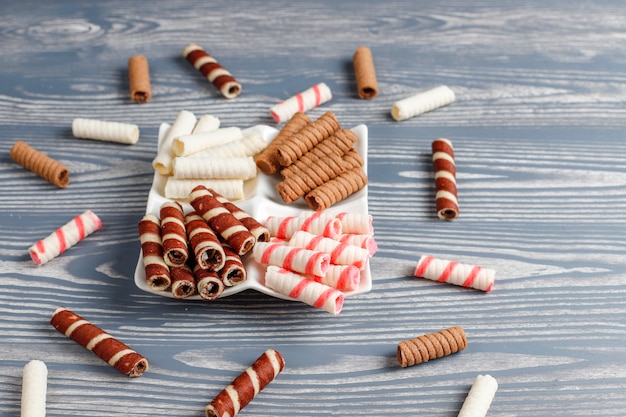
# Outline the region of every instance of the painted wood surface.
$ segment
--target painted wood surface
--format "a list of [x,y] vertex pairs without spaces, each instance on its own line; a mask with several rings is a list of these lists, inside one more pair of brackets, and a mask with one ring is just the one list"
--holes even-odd
[[[623,47],[626,18],[622,2],[426,2],[294,1],[129,2],[110,0],[86,4],[57,0],[43,3],[27,0],[0,4],[0,128],[0,416],[19,413],[22,369],[31,358],[45,361],[49,369],[47,404],[49,416],[201,416],[205,405],[267,348],[276,348],[286,359],[285,371],[240,413],[251,416],[456,416],[476,375],[491,374],[500,383],[488,416],[623,416],[626,408],[626,238],[626,143],[626,80]],[[369,206],[380,251],[371,260],[373,291],[348,299],[337,318],[308,306],[248,291],[210,303],[175,301],[138,290],[132,280],[140,248],[136,225],[145,210],[160,123],[172,123],[180,109],[218,116],[224,126],[273,125],[269,107],[323,80],[333,91],[332,101],[308,113],[314,118],[331,109],[344,126],[368,125]],[[151,367],[141,378],[129,379],[50,327],[51,314],[63,304],[150,358]],[[461,217],[448,223],[435,218],[430,142],[439,136],[449,138],[455,146]],[[425,254],[496,269],[496,285],[490,294],[411,277],[418,258]],[[408,368],[399,367],[394,354],[400,341],[455,325],[465,328],[469,347],[460,353]],[[37,268],[27,254],[28,247],[88,208],[99,214],[103,228],[46,265]],[[15,164],[7,154],[19,138],[66,164],[72,173],[70,187],[59,190]],[[189,42],[199,42],[241,81],[243,94],[227,101],[180,56]],[[77,117],[136,123],[141,130],[139,143],[130,146],[76,139],[71,135],[71,121]],[[444,83],[455,91],[457,100],[449,106],[401,123],[390,117],[393,102]],[[371,102],[357,98],[351,58],[360,44],[372,48],[381,94]],[[153,100],[140,106],[129,99],[126,60],[139,52],[150,59]]]

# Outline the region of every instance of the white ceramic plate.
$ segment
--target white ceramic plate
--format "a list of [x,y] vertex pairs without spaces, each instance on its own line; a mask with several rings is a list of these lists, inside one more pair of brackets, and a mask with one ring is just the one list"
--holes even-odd
[[[279,174],[269,176],[259,172],[256,178],[247,181],[244,185],[244,199],[233,202],[260,222],[264,222],[269,216],[291,216],[306,212],[313,214],[302,198],[288,205],[283,202],[275,187],[281,179]],[[259,264],[253,259],[251,254],[246,254],[243,259],[247,272],[247,280],[236,286],[226,288],[220,297],[226,297],[250,289],[258,291],[280,299],[295,300],[292,298],[278,293],[264,285],[265,266]],[[333,213],[346,212],[368,214],[367,186],[358,192],[329,208],[326,212]],[[164,196],[165,177],[155,172],[153,183],[148,196],[146,212],[158,215],[162,204],[168,200]],[[162,296],[173,298],[170,291],[153,291],[147,286],[142,256],[140,251],[134,275],[134,280],[137,287],[145,291]],[[367,173],[367,153],[368,133],[366,125],[359,125],[351,129],[358,137],[355,147],[365,161],[364,169]],[[369,262],[361,274],[360,286],[355,290],[344,294],[348,296],[365,293],[371,290],[372,284]],[[259,130],[268,143],[276,136],[278,130],[272,127],[263,125],[258,125],[250,128]],[[170,126],[164,123],[159,128],[159,143]],[[182,203],[185,213],[192,210],[191,206],[187,203]],[[198,294],[184,300],[202,300]]]

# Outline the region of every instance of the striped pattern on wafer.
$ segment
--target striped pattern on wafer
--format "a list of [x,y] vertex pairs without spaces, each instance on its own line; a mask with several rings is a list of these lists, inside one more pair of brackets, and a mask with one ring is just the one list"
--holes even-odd
[[454,152],[452,144],[448,139],[440,138],[432,142],[432,156],[435,175],[436,203],[436,208],[438,217],[443,220],[453,220],[457,218],[459,214],[459,210],[457,194],[456,171],[454,156]]
[[342,234],[342,225],[340,219],[330,216],[323,216],[323,211],[312,213],[303,213],[297,216],[272,216],[268,217],[264,224],[270,232],[271,236],[281,239],[289,239],[296,231],[301,230],[308,231],[311,233],[332,238],[336,238]]
[[231,212],[233,216],[245,226],[255,238],[257,242],[265,242],[270,240],[270,231],[263,224],[258,221],[251,215],[237,205],[233,203],[213,189],[208,189],[209,193],[213,196],[226,208]]
[[171,288],[170,288],[173,298],[182,299],[192,296],[196,293],[196,284],[193,272],[188,265],[170,267],[171,283]]
[[240,256],[231,248],[227,245],[224,245],[223,248],[226,256],[223,268],[218,271],[218,275],[223,282],[225,286],[234,286],[243,283],[247,278],[247,271]]
[[278,161],[276,151],[279,145],[286,141],[290,137],[299,131],[311,122],[310,118],[305,113],[298,112],[292,116],[282,129],[278,133],[274,139],[267,145],[268,146],[255,156],[255,161],[259,169],[264,173],[269,175],[274,173],[281,167]]
[[465,287],[472,288],[488,292],[492,290],[495,279],[495,270],[487,268],[481,266],[465,264],[454,261],[440,259],[430,256],[425,255],[420,258],[414,272],[414,276],[425,278],[433,281],[442,282]]
[[216,271],[222,268],[225,262],[225,255],[223,247],[218,237],[211,227],[207,223],[198,213],[192,211],[185,216],[185,225],[189,242],[195,257],[196,262],[201,268]]
[[296,231],[287,243],[291,246],[304,248],[310,250],[325,252],[329,254],[331,264],[342,265],[351,265],[363,270],[366,266],[370,256],[369,251],[358,246],[340,242],[340,241],[303,231]]
[[189,62],[209,80],[220,92],[226,98],[232,99],[240,95],[242,88],[240,83],[234,78],[232,74],[223,67],[214,57],[209,54],[199,45],[192,43],[185,47],[182,53],[183,57]]
[[66,188],[69,184],[69,169],[63,164],[32,147],[25,142],[20,140],[13,145],[10,151],[10,157],[18,164],[60,188]]
[[216,271],[214,271],[202,268],[200,265],[196,264],[194,267],[193,272],[197,285],[197,291],[201,298],[208,301],[215,300],[223,293],[225,286],[222,280]]
[[189,255],[186,229],[185,224],[184,215],[182,207],[178,202],[167,201],[162,204],[160,211],[160,215],[161,231],[164,261],[169,267],[182,266],[187,262]]
[[253,249],[253,256],[256,261],[263,265],[275,265],[298,273],[320,276],[324,276],[330,264],[330,255],[327,253],[289,246],[281,242],[258,242]]
[[325,103],[332,99],[332,93],[328,85],[322,82],[315,85],[295,95],[284,101],[282,101],[270,108],[270,113],[275,121],[275,122],[280,123],[287,121],[295,114],[299,112],[304,113]]
[[368,182],[368,178],[361,166],[343,172],[333,179],[314,189],[305,195],[304,199],[310,208],[315,211],[320,211],[325,210],[334,204],[344,199],[365,187]]
[[154,291],[164,291],[170,287],[171,283],[171,276],[167,265],[164,260],[161,234],[160,219],[155,215],[150,213],[143,216],[138,225],[139,233],[139,238],[141,243],[143,264],[145,269],[146,283],[149,288]]

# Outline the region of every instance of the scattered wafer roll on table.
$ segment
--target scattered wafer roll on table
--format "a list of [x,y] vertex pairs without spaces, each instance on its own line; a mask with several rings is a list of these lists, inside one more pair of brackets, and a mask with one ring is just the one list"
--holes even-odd
[[321,82],[304,91],[297,94],[284,101],[282,101],[270,108],[270,113],[276,123],[281,123],[290,120],[291,117],[298,112],[304,113],[317,107],[331,100],[332,98],[332,93],[327,84]]
[[171,276],[169,268],[164,259],[161,232],[160,218],[151,213],[147,213],[138,223],[138,229],[142,252],[142,259],[145,271],[146,283],[149,288],[154,291],[165,291],[171,286]]
[[456,170],[453,145],[448,139],[440,138],[433,141],[431,147],[434,172],[435,173],[436,207],[438,217],[443,220],[453,220],[459,217],[459,208],[456,178]]
[[241,94],[242,88],[241,84],[234,78],[232,74],[221,65],[214,57],[209,54],[200,46],[192,42],[184,48],[182,54],[185,59],[189,62],[209,80],[220,92],[224,97],[230,99],[235,98]]
[[454,326],[437,332],[425,334],[412,339],[403,341],[398,344],[397,353],[397,359],[401,367],[406,367],[416,365],[433,359],[437,359],[464,350],[467,346],[466,335],[462,327],[458,326]]
[[457,417],[485,417],[498,388],[498,384],[495,378],[489,375],[478,375],[475,379],[469,392]]
[[59,307],[53,314],[50,323],[56,330],[73,340],[115,368],[122,373],[130,377],[137,377],[141,375],[148,369],[149,365],[148,360],[143,356],[109,334],[105,331],[64,307]]
[[75,138],[87,139],[132,145],[137,143],[140,135],[139,127],[135,124],[84,118],[74,118],[72,124],[72,132]]
[[418,93],[394,103],[391,110],[391,115],[396,121],[400,121],[408,119],[447,105],[455,101],[455,93],[448,86],[442,85],[426,91]]
[[69,184],[69,169],[62,163],[50,157],[38,150],[32,147],[23,141],[17,141],[12,147],[10,151],[10,156],[15,162],[56,186],[60,188],[66,188]]
[[353,56],[353,64],[354,68],[358,94],[361,99],[374,99],[378,94],[378,86],[372,54],[370,48],[363,46],[359,46]]
[[130,94],[131,99],[140,104],[145,103],[151,100],[151,90],[149,66],[148,59],[143,55],[132,55],[128,61],[128,70]]
[[276,151],[281,144],[311,122],[310,118],[305,114],[301,112],[295,113],[267,146],[267,147],[260,152],[255,157],[255,161],[259,169],[264,173],[269,175],[275,173],[281,166],[278,161]]
[[46,413],[46,406],[47,384],[48,370],[46,364],[40,360],[32,360],[24,366],[23,371],[21,399],[21,417],[45,417]]
[[446,283],[481,290],[487,292],[491,291],[493,287],[495,279],[495,270],[476,265],[465,264],[454,261],[440,259],[430,256],[424,255],[419,259],[414,272],[414,276],[425,278],[434,281]]
[[165,201],[160,208],[160,221],[163,251],[165,263],[171,267],[186,265],[189,255],[183,208],[180,203],[173,201]]

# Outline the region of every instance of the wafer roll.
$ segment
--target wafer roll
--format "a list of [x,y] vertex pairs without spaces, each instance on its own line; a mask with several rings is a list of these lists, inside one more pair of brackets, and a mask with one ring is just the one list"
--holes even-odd
[[177,266],[179,267],[185,265],[188,259],[189,255],[187,237],[185,226],[184,215],[182,207],[179,202],[165,201],[160,208],[160,218],[162,242],[165,263],[171,267]]
[[174,158],[172,167],[174,178],[181,179],[238,179],[247,180],[256,177],[257,173],[257,168],[252,157],[195,157],[193,156],[181,158]]
[[86,210],[52,233],[42,240],[38,241],[33,245],[28,250],[32,260],[38,265],[42,265],[63,253],[69,248],[73,246],[102,227],[102,222],[98,216],[90,210]]
[[220,128],[221,122],[219,118],[213,115],[206,114],[200,117],[197,122],[192,131],[191,134],[196,134],[209,132],[218,130]]
[[373,59],[371,51],[368,47],[360,46],[353,55],[353,64],[354,68],[358,94],[361,99],[374,99],[378,94],[378,87],[375,70]]
[[264,173],[269,175],[275,173],[281,166],[278,161],[276,151],[281,144],[311,122],[310,118],[305,114],[301,112],[296,112],[289,120],[279,132],[275,138],[268,144],[266,148],[255,156],[255,161],[259,169]]
[[330,255],[327,253],[296,247],[289,246],[279,242],[258,242],[252,250],[255,261],[263,265],[273,265],[299,273],[320,276],[324,276],[329,267],[330,263]]
[[478,375],[475,379],[469,392],[457,417],[485,417],[492,402],[498,387],[496,379],[489,375]]
[[495,270],[475,265],[464,264],[454,261],[439,259],[429,256],[421,256],[418,262],[414,274],[417,277],[422,277],[433,281],[442,282],[465,287],[472,288],[488,292],[492,290],[495,279]]
[[419,336],[412,339],[403,341],[399,343],[397,351],[397,357],[398,361],[402,367],[413,366],[429,360],[443,357],[465,349],[467,345],[465,332],[461,326],[456,326],[444,330]]
[[364,213],[339,212],[332,215],[341,221],[342,232],[346,234],[374,234],[373,223],[373,219],[371,215]]
[[265,242],[270,240],[270,231],[266,227],[247,212],[239,207],[239,206],[233,203],[213,189],[207,189],[217,200],[219,202],[232,213],[234,217],[242,223],[250,232],[255,238],[256,242]]
[[199,264],[195,264],[193,272],[196,280],[198,293],[203,300],[211,301],[217,299],[223,292],[225,288],[225,284],[219,276],[218,272],[202,268]]
[[138,225],[140,239],[142,251],[142,258],[145,270],[146,279],[146,283],[149,288],[154,291],[165,291],[171,286],[171,277],[168,265],[164,261],[161,232],[160,219],[155,215],[150,213],[143,216]]
[[75,137],[79,138],[119,143],[131,145],[137,143],[139,138],[139,128],[136,124],[81,118],[74,118],[72,124],[72,132]]
[[172,148],[174,139],[182,135],[190,134],[193,130],[196,124],[197,120],[196,116],[190,111],[182,110],[178,114],[174,122],[166,132],[159,146],[157,154],[152,163],[155,170],[162,175],[171,175],[172,169],[172,160],[175,156]]
[[359,267],[349,265],[343,265],[331,264],[326,272],[323,276],[308,276],[306,277],[320,283],[337,289],[345,292],[357,290],[361,280]]
[[342,234],[338,239],[341,243],[355,245],[365,249],[370,253],[370,256],[372,256],[377,252],[378,248],[377,243],[373,235],[369,234],[353,234],[349,233],[347,234]]
[[324,212],[319,211],[314,213],[304,212],[297,216],[272,216],[268,217],[264,224],[270,232],[271,236],[280,239],[288,240],[296,231],[301,230],[308,231],[313,234],[320,235],[332,238],[336,238],[342,234],[342,224],[340,219],[333,216],[324,216]]
[[193,43],[186,46],[182,53],[183,57],[189,62],[209,80],[220,92],[226,98],[231,99],[240,95],[242,88],[240,83],[233,77],[231,73],[224,68],[214,57],[209,54],[199,45]]
[[188,200],[191,193],[194,188],[200,185],[217,191],[222,195],[230,200],[240,200],[244,198],[244,180],[240,178],[236,179],[180,179],[169,176],[166,181],[164,189],[165,198],[183,201]]
[[240,256],[231,248],[227,245],[223,246],[226,257],[224,267],[218,271],[218,274],[225,286],[236,286],[247,280],[247,271]]
[[48,375],[47,365],[42,361],[38,360],[32,360],[24,366],[23,371],[21,399],[21,417],[46,417],[46,412],[47,377]]
[[270,113],[276,123],[281,123],[287,121],[297,112],[306,112],[323,104],[331,100],[332,98],[332,93],[329,87],[324,83],[319,83],[306,90],[284,101],[282,101],[270,108]]
[[151,89],[149,67],[148,59],[142,55],[134,55],[128,59],[128,70],[130,94],[131,99],[140,104],[150,101],[151,97]]
[[304,197],[308,205],[312,210],[319,211],[324,210],[336,203],[355,193],[366,186],[368,181],[367,176],[361,167],[357,167],[343,172],[333,179],[314,189]]
[[205,408],[205,413],[206,417],[233,417],[253,399],[262,390],[284,369],[285,363],[283,358],[278,351],[272,349],[268,349],[248,368],[240,375],[236,378],[209,403]]
[[396,121],[400,121],[408,119],[447,105],[455,101],[455,93],[448,87],[444,85],[414,95],[398,101],[393,104],[391,111],[391,115]]
[[366,266],[370,256],[369,251],[360,247],[319,235],[315,235],[305,231],[296,231],[289,240],[288,245],[328,253],[330,256],[330,263],[338,265],[351,265],[363,270]]
[[17,141],[10,150],[10,155],[12,159],[20,165],[60,188],[66,188],[69,183],[69,169],[63,164],[32,147],[23,141]]
[[451,142],[447,139],[440,138],[432,142],[432,156],[435,175],[436,201],[436,206],[438,217],[443,220],[453,220],[457,218],[459,214],[459,209],[457,196],[456,171],[453,146]]
[[187,235],[191,248],[194,253],[195,261],[202,269],[206,269],[212,271],[216,271],[222,268],[225,262],[225,255],[223,247],[218,237],[214,231],[198,213],[191,211],[184,218]]
[[147,359],[132,349],[103,330],[68,309],[64,307],[59,307],[54,313],[50,322],[55,329],[66,336],[70,338],[124,374],[130,377],[137,377],[143,374],[148,368],[149,364]]
[[174,298],[183,299],[191,296],[196,293],[196,284],[193,272],[189,266],[185,264],[186,265],[171,267],[170,269],[170,273],[172,281],[171,284],[171,292]]
[[227,127],[225,128],[219,128],[215,130],[205,131],[198,133],[193,133],[176,137],[173,141],[172,148],[175,156],[188,156],[217,146],[234,142],[243,138],[243,134],[241,129],[237,127]]
[[231,142],[209,148],[191,155],[191,156],[196,157],[253,157],[266,148],[267,143],[261,132],[255,129],[247,131],[244,131],[242,138]]

